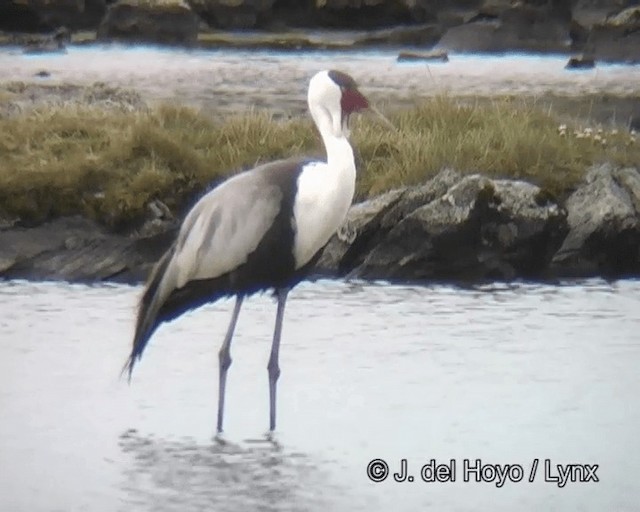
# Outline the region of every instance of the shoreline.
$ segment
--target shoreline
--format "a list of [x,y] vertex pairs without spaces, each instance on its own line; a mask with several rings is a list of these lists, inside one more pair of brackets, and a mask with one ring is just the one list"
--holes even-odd
[[[563,202],[546,195],[540,188],[525,181],[488,178],[481,175],[463,175],[448,168],[422,185],[393,190],[352,206],[343,225],[328,243],[310,279],[325,278],[352,278],[400,283],[445,283],[470,285],[489,282],[552,282],[560,280],[592,278],[615,279],[640,277],[640,168],[592,167],[581,185]],[[110,282],[137,284],[145,280],[148,273],[173,241],[179,226],[179,220],[156,221],[151,234],[118,235],[81,216],[57,218],[32,228],[16,227],[0,230],[0,279],[52,280],[85,283]]]
[[639,9],[635,2],[560,3],[467,1],[444,4],[429,2],[350,2],[336,1],[285,3],[275,2],[260,3],[241,1],[226,3],[173,0],[160,2],[122,0],[86,6],[82,2],[74,5],[63,2],[11,2],[3,7],[2,13],[6,18],[1,25],[0,41],[22,40],[30,48],[60,49],[70,42],[105,41],[150,42],[189,47],[226,47],[294,49],[311,48],[352,48],[373,45],[445,51],[489,51],[566,52],[600,62],[640,62],[637,37]]
[[[149,40],[105,40],[98,37],[96,30],[82,30],[71,33],[69,42],[59,48],[49,48],[44,45],[38,46],[39,42],[46,41],[47,35],[18,32],[0,31],[0,49],[20,49],[29,54],[61,53],[70,48],[124,46],[149,46],[178,51],[203,51],[232,50],[273,51],[293,54],[297,52],[370,52],[382,51],[400,54],[404,50],[428,53],[433,50],[432,46],[411,42],[404,42],[399,38],[393,39],[393,34],[418,30],[423,26],[400,26],[367,30],[355,30],[323,28],[307,30],[294,28],[282,31],[262,30],[244,30],[240,31],[220,30],[199,31],[195,41],[187,44]],[[570,57],[584,53],[567,46],[553,49],[508,47],[494,50],[481,49],[475,50],[439,50],[451,56],[474,55],[489,57],[497,57],[511,55],[528,55],[544,57],[560,57],[568,61]],[[599,58],[594,64],[609,65],[635,66],[640,65],[640,61],[634,60]],[[437,63],[440,59],[436,58],[426,62]]]
[[[407,203],[400,213],[383,202],[388,193],[354,206],[343,231],[331,241],[319,269],[321,276],[340,277],[348,275],[374,280],[468,282],[525,280],[540,281],[570,278],[640,276],[640,180],[631,172],[628,183],[619,180],[620,169],[610,169],[597,179],[600,189],[587,193],[588,200],[570,210],[571,197],[537,204],[533,184],[510,180],[529,195],[516,200],[510,214],[498,207],[512,196],[501,197],[498,180],[482,176],[468,182],[468,176],[437,185],[439,197],[424,192],[431,182],[397,192]],[[19,84],[6,103],[20,111],[51,103],[85,105],[87,95],[99,105],[112,106],[121,101],[125,108],[137,109],[167,102],[195,107],[210,118],[241,113],[248,109],[267,110],[277,117],[299,116],[307,111],[301,93],[310,70],[318,66],[317,56],[292,58],[267,52],[226,54],[205,52],[186,53],[173,50],[115,46],[103,53],[72,48],[68,54],[27,57],[0,51],[0,64],[6,63],[10,80],[0,83],[0,98],[8,83]],[[320,65],[333,64],[350,69],[373,100],[400,110],[443,93],[460,102],[492,103],[498,97],[534,104],[585,124],[626,125],[622,115],[633,115],[640,89],[640,66],[614,66],[600,70],[581,72],[547,70],[548,76],[535,76],[559,60],[527,56],[519,70],[510,68],[516,60],[455,58],[447,64],[423,65],[398,65],[390,52],[372,57],[361,52],[349,53],[323,53]],[[0,226],[0,278],[59,279],[75,282],[140,282],[170,242],[177,225],[175,220],[152,219],[151,235],[118,235],[82,217],[61,217],[34,227]],[[449,207],[442,200],[451,188],[462,182],[465,223],[449,226],[448,234],[457,233],[460,251],[474,255],[475,260],[458,261],[453,267],[441,264],[444,257],[456,260],[456,254],[441,255],[449,242],[433,231],[434,227],[411,217],[420,208],[433,208],[432,214],[440,214]],[[394,264],[403,257],[386,260],[395,246],[418,236],[430,240],[431,249],[407,247],[415,261],[428,261],[428,276],[416,268],[401,268]],[[571,221],[588,225],[589,220],[575,221],[592,203],[600,206],[589,215],[601,221],[564,252],[566,259],[553,261],[565,241],[571,242]],[[385,249],[380,249],[396,224],[401,225],[407,218],[410,229]],[[545,219],[515,219],[524,204]],[[135,65],[141,55],[157,59],[145,69]],[[564,97],[559,94],[572,82],[577,83],[574,94]],[[43,79],[33,75],[45,67],[51,75]],[[488,203],[483,191],[489,183],[493,200]],[[608,211],[618,224],[597,216]],[[435,90],[423,86],[426,80],[439,85]],[[535,262],[526,258],[528,250],[537,254]],[[98,54],[103,60],[87,59]],[[579,189],[590,185],[588,178]],[[544,254],[534,252],[544,246]],[[535,232],[538,238],[524,234]]]

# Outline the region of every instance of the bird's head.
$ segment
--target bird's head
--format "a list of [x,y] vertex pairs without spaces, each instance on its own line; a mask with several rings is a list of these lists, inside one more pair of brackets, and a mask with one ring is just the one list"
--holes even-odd
[[369,103],[366,97],[360,92],[354,79],[349,75],[343,72],[334,70],[326,70],[317,73],[310,81],[308,93],[308,106],[316,123],[319,127],[328,121],[332,134],[337,137],[349,135],[348,123],[350,114],[369,108]]

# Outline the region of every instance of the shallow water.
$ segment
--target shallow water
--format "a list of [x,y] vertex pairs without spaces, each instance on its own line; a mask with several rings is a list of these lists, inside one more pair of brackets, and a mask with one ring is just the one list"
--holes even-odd
[[[267,108],[277,112],[303,112],[306,108],[305,99],[308,80],[316,71],[327,68],[344,69],[357,78],[363,89],[375,102],[398,106],[445,93],[455,96],[525,95],[534,97],[547,94],[575,97],[592,93],[614,96],[631,96],[640,94],[640,66],[601,64],[593,70],[568,71],[564,69],[568,57],[520,54],[488,55],[461,54],[453,55],[448,63],[396,63],[397,50],[373,50],[338,52],[301,51],[293,52],[278,52],[266,50],[186,50],[142,46],[95,46],[71,47],[66,54],[25,55],[20,48],[0,47],[0,81],[14,80],[52,84],[90,84],[98,82],[139,90],[146,99],[192,104],[213,111],[240,111],[250,108]],[[44,70],[51,74],[46,78],[36,78],[35,74]]]
[[[229,374],[224,446],[213,441],[217,387],[217,351],[231,313],[231,301],[207,306],[159,329],[128,387],[118,376],[128,352],[138,287],[0,282],[0,511],[141,510],[158,511],[305,510],[534,510],[591,511],[635,509],[640,497],[640,441],[636,432],[640,421],[640,281],[588,282],[558,286],[523,284],[464,290],[447,286],[415,287],[329,282],[306,283],[293,290],[287,308],[281,355],[277,445],[263,440],[268,420],[267,362],[275,307],[269,296],[255,297],[245,302],[232,349],[234,361]],[[463,482],[464,458],[491,464],[520,464],[525,475],[521,482]],[[563,487],[544,481],[544,459],[550,459],[555,477],[555,464],[598,464],[598,482],[569,482]],[[392,473],[400,470],[400,459],[407,458],[414,482],[372,482],[366,477],[367,464],[376,457],[387,461]],[[456,481],[426,484],[420,477],[420,467],[434,458],[440,463],[456,460]],[[526,482],[535,458],[540,464],[533,483]]]

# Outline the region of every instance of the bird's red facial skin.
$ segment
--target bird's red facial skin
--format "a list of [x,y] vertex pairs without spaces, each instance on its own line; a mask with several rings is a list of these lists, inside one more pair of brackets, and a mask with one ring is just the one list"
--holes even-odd
[[343,113],[348,114],[366,109],[369,107],[369,102],[357,89],[343,88],[341,100],[341,106]]

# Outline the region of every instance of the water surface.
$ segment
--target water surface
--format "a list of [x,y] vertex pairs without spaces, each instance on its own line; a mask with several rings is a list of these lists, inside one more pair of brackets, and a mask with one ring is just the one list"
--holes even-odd
[[[591,511],[635,509],[640,497],[640,442],[636,431],[640,421],[640,281],[591,281],[560,286],[522,284],[463,290],[447,286],[415,287],[329,282],[305,283],[292,292],[287,309],[281,354],[277,446],[263,440],[268,420],[267,362],[275,307],[268,295],[245,301],[232,350],[225,425],[227,445],[212,441],[217,393],[217,352],[231,313],[231,301],[207,306],[159,329],[129,385],[118,378],[131,338],[138,287],[0,282],[0,511],[52,511],[339,510],[538,510]],[[560,463],[598,464],[598,483],[569,482],[564,488],[545,480],[542,466],[532,484],[526,481],[535,458]],[[503,484],[461,481],[464,458],[492,464],[520,464],[526,473],[523,482]],[[376,457],[387,461],[393,473],[399,470],[399,460],[406,457],[415,482],[368,481],[366,464]],[[420,467],[434,457],[438,463],[456,460],[456,482],[426,483],[419,478]]]

